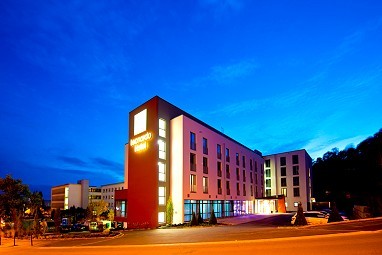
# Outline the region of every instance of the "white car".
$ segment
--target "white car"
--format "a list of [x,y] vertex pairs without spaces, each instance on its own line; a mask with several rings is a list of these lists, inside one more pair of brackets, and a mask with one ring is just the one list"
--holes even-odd
[[[328,221],[328,215],[325,215],[324,213],[317,211],[308,211],[303,213],[306,219],[308,224],[311,225],[322,224],[326,224]],[[291,223],[293,226],[296,219],[297,213],[295,213],[291,220]]]

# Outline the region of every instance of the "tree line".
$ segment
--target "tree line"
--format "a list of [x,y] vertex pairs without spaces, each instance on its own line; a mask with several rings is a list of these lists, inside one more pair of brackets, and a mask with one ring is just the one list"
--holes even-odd
[[350,147],[340,151],[336,148],[325,153],[322,158],[320,157],[313,162],[312,173],[312,182],[313,196],[318,201],[324,201],[335,202],[340,210],[345,211],[348,215],[352,215],[354,205],[359,205],[368,206],[372,215],[377,216],[382,215],[382,128],[377,133],[363,141],[354,148]]

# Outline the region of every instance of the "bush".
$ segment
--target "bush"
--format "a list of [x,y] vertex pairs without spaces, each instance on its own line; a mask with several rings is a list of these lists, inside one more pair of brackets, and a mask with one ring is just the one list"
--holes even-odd
[[328,223],[332,222],[336,222],[343,221],[343,219],[339,213],[335,203],[333,203],[333,205],[331,209],[331,212],[328,219]]
[[197,226],[198,224],[197,218],[196,217],[195,212],[192,212],[192,218],[191,216],[190,226]]
[[197,219],[198,225],[203,224],[204,221],[199,211]]
[[213,209],[211,212],[211,213],[208,223],[208,224],[212,225],[216,225],[217,224],[217,220]]
[[303,212],[303,208],[301,203],[299,203],[298,206],[298,208],[295,222],[294,223],[295,226],[300,226],[307,225],[307,221],[305,217]]

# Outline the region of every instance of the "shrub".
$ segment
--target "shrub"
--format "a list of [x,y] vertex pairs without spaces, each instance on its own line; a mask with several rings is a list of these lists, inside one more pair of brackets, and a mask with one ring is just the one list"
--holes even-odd
[[211,212],[211,213],[208,223],[208,224],[212,225],[216,225],[217,224],[217,220],[213,209]]
[[328,223],[332,222],[336,222],[343,221],[343,219],[339,213],[335,203],[333,203],[333,205],[331,209],[331,212],[328,219]]
[[197,226],[198,224],[197,218],[196,217],[195,212],[192,212],[192,218],[191,216],[190,226]]
[[298,208],[296,218],[294,224],[296,226],[300,226],[307,225],[307,221],[305,217],[303,212],[303,208],[301,202],[298,204]]

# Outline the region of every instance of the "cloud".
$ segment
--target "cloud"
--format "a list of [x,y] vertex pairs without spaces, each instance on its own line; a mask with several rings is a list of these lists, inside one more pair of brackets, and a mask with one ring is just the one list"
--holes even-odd
[[111,161],[104,158],[98,157],[94,158],[92,158],[93,163],[94,163],[100,167],[103,168],[105,168],[113,170],[119,170],[123,171],[124,167],[123,164],[121,164],[117,162]]
[[74,165],[83,167],[88,165],[87,164],[87,163],[82,160],[78,158],[65,156],[58,156],[57,159],[60,159],[58,160]]

